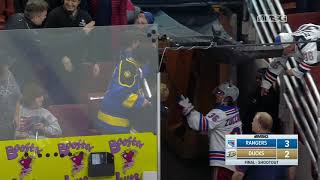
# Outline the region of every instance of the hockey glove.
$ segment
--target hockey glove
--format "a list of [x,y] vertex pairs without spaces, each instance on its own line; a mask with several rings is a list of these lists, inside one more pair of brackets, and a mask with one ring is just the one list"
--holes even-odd
[[188,98],[185,98],[182,94],[180,97],[180,100],[178,104],[182,107],[183,107],[182,113],[186,116],[190,114],[189,113],[194,109],[194,106],[190,103]]

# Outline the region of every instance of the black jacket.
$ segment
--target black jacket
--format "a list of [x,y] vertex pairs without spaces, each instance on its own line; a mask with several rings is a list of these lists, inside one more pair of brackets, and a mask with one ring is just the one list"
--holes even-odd
[[17,13],[9,17],[7,21],[5,29],[9,30],[14,29],[30,29],[41,28],[41,26],[39,26],[35,25],[32,21],[27,18],[21,13]]

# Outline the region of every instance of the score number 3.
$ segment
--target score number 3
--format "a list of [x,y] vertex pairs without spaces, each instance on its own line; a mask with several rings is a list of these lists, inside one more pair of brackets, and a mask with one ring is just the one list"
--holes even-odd
[[285,140],[285,146],[287,149],[290,145],[290,141],[289,140]]

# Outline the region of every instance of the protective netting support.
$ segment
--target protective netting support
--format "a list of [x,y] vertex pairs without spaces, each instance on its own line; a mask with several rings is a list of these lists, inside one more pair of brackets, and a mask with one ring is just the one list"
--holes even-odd
[[[278,78],[278,83],[283,86],[281,94],[282,94],[281,98],[287,106],[283,111],[289,112],[291,114],[290,123],[294,123],[296,128],[300,135],[299,139],[304,143],[311,157],[313,166],[314,167],[319,179],[320,179],[320,162],[319,151],[320,147],[318,146],[320,142],[319,137],[320,134],[319,129],[319,102],[320,104],[319,92],[311,74],[309,72],[304,79],[298,79],[294,77],[289,77],[285,74]],[[261,43],[266,43],[264,42],[272,43],[277,33],[284,32],[292,32],[290,26],[285,22],[276,21],[274,22],[257,22],[257,16],[267,15],[266,14],[285,17],[285,14],[279,0],[246,0],[248,11]],[[297,66],[296,61],[292,58],[286,63],[286,68],[289,69]],[[292,127],[287,133],[293,133]],[[285,83],[280,83],[281,80]]]

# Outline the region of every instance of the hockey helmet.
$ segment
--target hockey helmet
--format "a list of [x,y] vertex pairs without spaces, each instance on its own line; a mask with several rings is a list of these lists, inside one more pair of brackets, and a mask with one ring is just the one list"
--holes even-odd
[[239,95],[239,90],[236,86],[229,82],[225,82],[225,83],[220,84],[216,90],[215,89],[214,93],[222,96],[225,98],[230,97],[232,100],[232,102],[236,101]]
[[280,43],[289,43],[294,41],[294,36],[293,38],[292,34],[288,33],[281,33],[275,38],[275,42],[276,44],[281,44],[281,45],[284,49],[285,48],[287,47],[290,46],[290,44],[282,44]]

